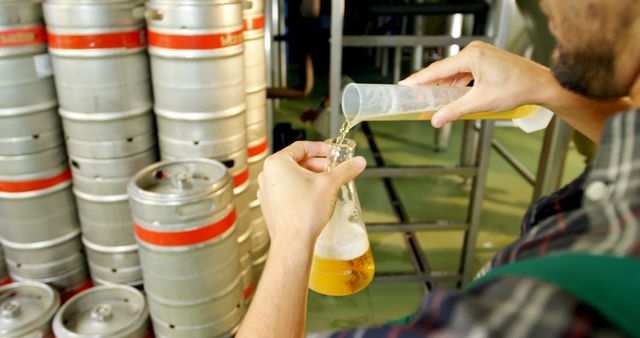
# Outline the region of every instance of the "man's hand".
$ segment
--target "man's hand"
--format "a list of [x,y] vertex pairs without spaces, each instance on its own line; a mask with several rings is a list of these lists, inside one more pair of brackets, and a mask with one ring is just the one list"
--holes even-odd
[[546,67],[483,42],[476,41],[471,43],[456,55],[439,61],[401,81],[400,85],[417,86],[415,85],[466,86],[473,80],[473,87],[468,93],[440,109],[432,118],[432,125],[437,128],[454,121],[464,115],[476,112],[496,112],[509,110],[524,104],[534,104],[543,106],[549,109],[572,126],[595,141],[599,140],[603,124],[609,116],[629,107],[629,102],[625,100],[612,101],[608,102],[585,98],[562,87]]
[[274,243],[293,240],[297,241],[304,240],[314,244],[322,229],[329,219],[334,206],[337,193],[340,187],[353,179],[364,170],[366,163],[363,157],[356,157],[339,165],[330,173],[325,172],[329,162],[328,157],[330,150],[330,146],[322,142],[311,142],[303,141],[295,143],[279,152],[272,155],[266,159],[263,171],[258,178],[259,184],[258,196],[271,238]]

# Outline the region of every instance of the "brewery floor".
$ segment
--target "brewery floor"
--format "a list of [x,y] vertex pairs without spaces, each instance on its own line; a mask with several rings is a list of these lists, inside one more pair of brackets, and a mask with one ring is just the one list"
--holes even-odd
[[[307,332],[321,332],[361,326],[378,325],[407,316],[415,311],[423,295],[419,284],[383,284],[374,281],[368,288],[358,294],[347,297],[328,297],[309,292]],[[479,233],[474,261],[474,270],[478,269],[499,250],[513,241],[518,236],[520,221],[530,202],[533,189],[504,159],[492,151]],[[458,161],[462,129],[462,124],[454,124],[449,150],[445,152],[434,152],[434,130],[427,122],[377,122],[370,125],[385,161],[391,165],[454,164]],[[441,219],[465,220],[469,188],[462,185],[462,179],[455,176],[440,176],[420,178],[393,178],[401,199],[412,221],[429,221]],[[463,231],[417,232],[418,239],[433,270],[458,270],[463,237]],[[412,264],[400,233],[369,233],[377,272],[396,272],[413,271]],[[381,179],[363,178],[356,181],[358,191],[366,222],[397,222],[393,212]],[[514,128],[502,127],[496,129],[495,138],[510,150],[531,172],[535,173],[542,142],[543,132],[528,134]],[[308,123],[301,123],[298,117],[301,112],[314,106],[321,100],[313,95],[308,99],[283,101],[276,115],[276,122],[290,122],[294,128],[306,129],[308,139],[320,139]],[[584,160],[572,146],[565,169],[564,182],[569,181],[584,170]],[[358,144],[357,153],[366,157],[370,166],[374,163],[363,134],[360,130],[352,134]],[[324,90],[326,83],[317,83]]]

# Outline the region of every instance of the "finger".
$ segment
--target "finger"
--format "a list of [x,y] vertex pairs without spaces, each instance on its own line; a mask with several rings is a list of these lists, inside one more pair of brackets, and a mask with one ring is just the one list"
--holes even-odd
[[471,73],[470,62],[466,56],[466,54],[461,53],[433,63],[426,68],[418,72],[399,82],[400,85],[405,85],[410,86],[435,84],[437,81],[449,78],[460,73]]
[[358,156],[340,164],[333,169],[329,174],[332,178],[332,182],[336,183],[338,187],[343,185],[354,179],[365,169],[366,165],[366,160],[362,156]]
[[281,151],[277,154],[284,155],[289,157],[298,163],[309,157],[325,157],[330,154],[330,148],[326,143],[322,142],[297,141],[292,144]]
[[471,113],[478,112],[489,111],[492,105],[488,96],[478,91],[475,87],[469,91],[469,92],[458,99],[444,106],[433,115],[432,120],[432,124],[435,128],[439,128],[448,123],[450,123],[459,119],[463,116]]
[[310,171],[318,173],[325,172],[329,164],[329,159],[327,158],[314,157],[312,158],[308,158],[304,160],[300,163],[301,166]]

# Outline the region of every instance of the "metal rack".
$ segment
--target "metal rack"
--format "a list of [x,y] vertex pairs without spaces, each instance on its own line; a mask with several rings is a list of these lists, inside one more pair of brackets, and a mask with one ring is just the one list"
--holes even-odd
[[[445,280],[454,281],[463,286],[471,280],[474,252],[480,221],[482,203],[488,168],[494,126],[493,122],[483,121],[478,136],[469,123],[465,128],[465,138],[460,165],[440,166],[387,167],[367,122],[362,127],[374,156],[377,167],[367,169],[362,177],[377,177],[382,178],[394,211],[400,222],[389,224],[367,224],[368,230],[374,232],[399,232],[403,235],[415,269],[414,273],[390,274],[378,274],[375,279],[382,282],[420,282],[427,292],[433,282]],[[329,135],[336,135],[339,129],[341,67],[343,47],[402,47],[406,46],[425,47],[449,46],[455,44],[463,46],[475,40],[481,40],[491,42],[500,47],[506,46],[506,29],[510,10],[513,4],[511,0],[497,0],[493,1],[486,35],[452,37],[447,35],[437,36],[391,36],[387,35],[371,36],[343,36],[344,0],[332,0],[331,18],[330,81],[331,114],[329,128]],[[466,222],[455,222],[446,220],[431,222],[411,222],[391,178],[396,177],[425,176],[430,175],[456,175],[471,179],[470,200]],[[437,230],[463,230],[465,234],[459,271],[432,271],[415,235],[415,231],[435,231]],[[469,142],[478,137],[476,151],[472,150],[476,142]]]

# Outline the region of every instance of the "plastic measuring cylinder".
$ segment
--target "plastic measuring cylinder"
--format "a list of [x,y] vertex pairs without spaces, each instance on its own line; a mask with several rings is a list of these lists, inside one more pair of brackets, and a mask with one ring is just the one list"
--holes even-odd
[[[362,121],[415,120],[430,120],[436,111],[467,93],[472,87],[422,86],[408,86],[377,84],[365,84],[351,83],[344,88],[342,99],[342,108],[346,119],[351,127]],[[461,119],[468,120],[481,119],[504,120],[513,120],[514,124],[528,133],[546,128],[554,113],[545,108],[534,105],[524,105],[509,111],[501,112],[481,112],[464,115]]]

